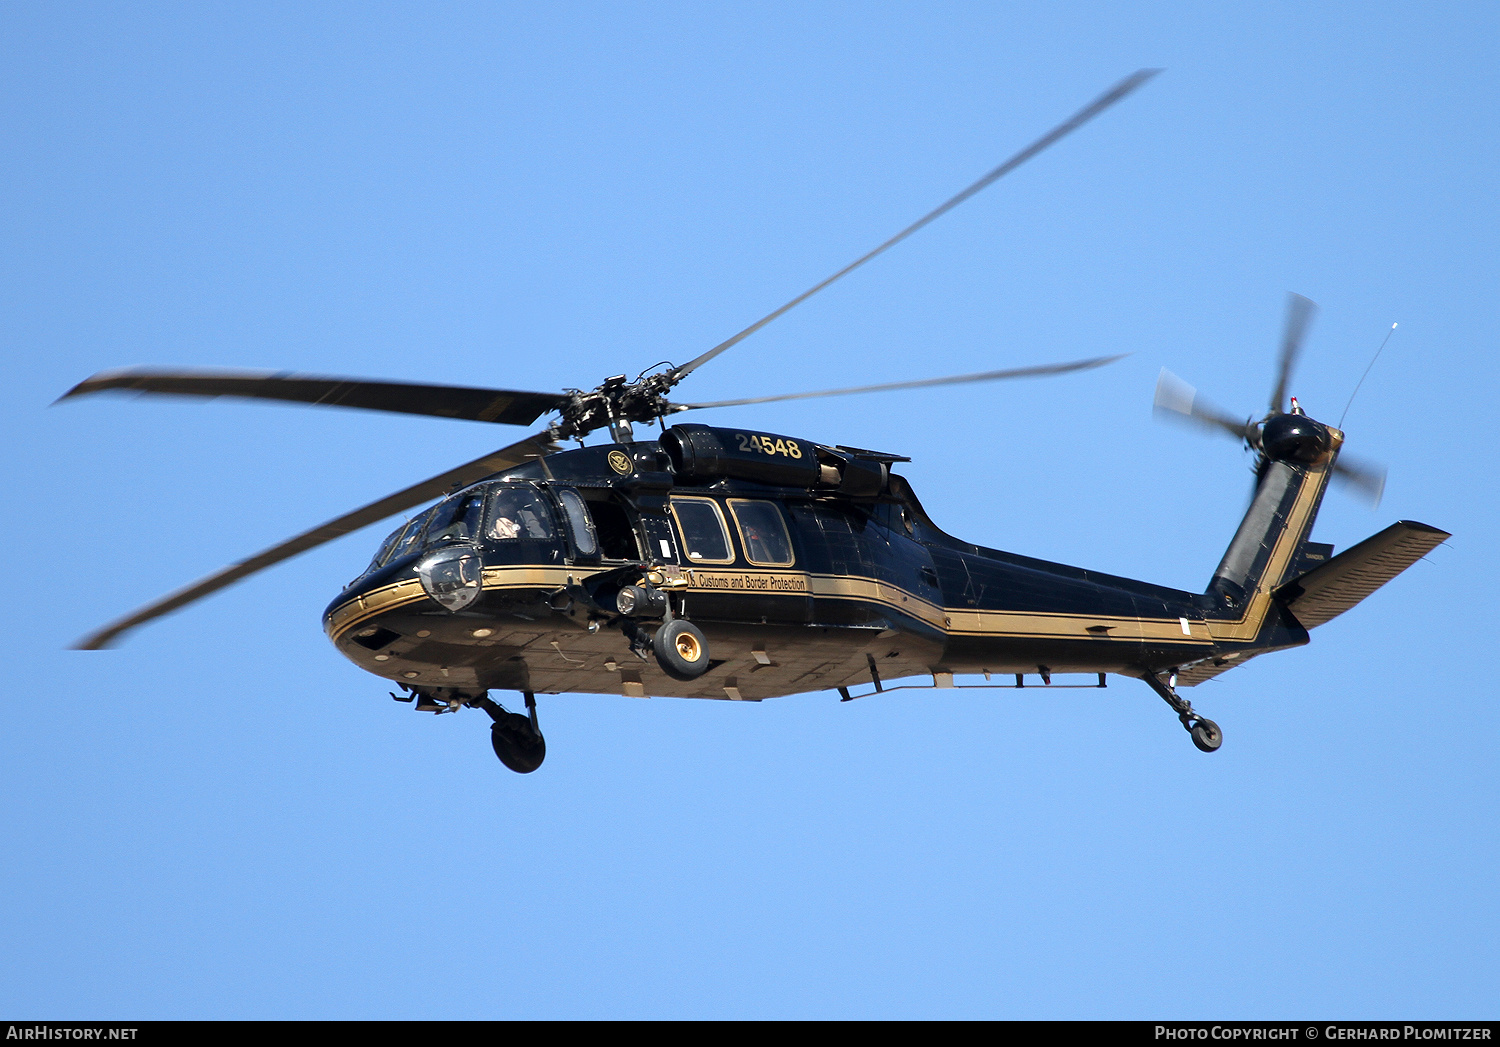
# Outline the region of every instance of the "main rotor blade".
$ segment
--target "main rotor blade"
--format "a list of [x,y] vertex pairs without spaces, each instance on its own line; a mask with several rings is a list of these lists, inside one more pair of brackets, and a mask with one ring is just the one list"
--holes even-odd
[[1385,466],[1341,454],[1335,462],[1333,470],[1333,478],[1337,480],[1367,501],[1372,509],[1378,507],[1382,497],[1387,475],[1387,471]]
[[956,195],[867,253],[777,309],[688,363],[675,368],[670,373],[674,384],[703,364],[708,362],[820,291],[890,248],[979,192],[1130,94],[1161,70],[1144,68],[1124,79],[1087,106]]
[[1160,417],[1179,416],[1186,421],[1215,432],[1223,431],[1240,441],[1254,442],[1254,426],[1251,421],[1233,416],[1198,396],[1197,390],[1164,367],[1159,376],[1153,403],[1154,412]]
[[277,563],[437,497],[457,486],[463,486],[557,449],[545,433],[540,433],[395,493],[335,519],[222,570],[114,622],[76,642],[74,649],[97,650],[109,646],[124,632],[169,613]]
[[873,392],[888,391],[1052,375],[1096,368],[1113,362],[1128,354],[1093,358],[1063,364],[1043,365],[992,371],[947,377],[889,383],[811,392],[788,394],[706,403],[673,405],[679,410],[717,408]]
[[118,390],[143,393],[212,398],[222,396],[256,399],[267,399],[529,426],[538,416],[555,409],[568,398],[563,395],[482,388],[391,382],[275,372],[185,371],[133,368],[99,373],[65,393],[59,401],[101,391]]
[[1284,328],[1276,381],[1270,401],[1270,411],[1274,414],[1284,412],[1288,385],[1308,327],[1317,307],[1316,303],[1299,294],[1289,293],[1288,308]]

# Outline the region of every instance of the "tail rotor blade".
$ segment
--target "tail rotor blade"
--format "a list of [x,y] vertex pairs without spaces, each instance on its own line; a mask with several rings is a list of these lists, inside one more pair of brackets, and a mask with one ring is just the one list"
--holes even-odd
[[1270,401],[1270,410],[1272,414],[1284,413],[1289,381],[1309,325],[1317,309],[1316,303],[1298,293],[1290,293],[1288,299],[1288,309],[1284,328],[1276,381]]
[[1387,475],[1386,467],[1377,463],[1373,463],[1341,454],[1335,463],[1333,471],[1333,478],[1339,481],[1349,490],[1368,502],[1372,510],[1379,506],[1382,497]]
[[1246,420],[1237,418],[1199,397],[1196,389],[1163,367],[1158,379],[1153,406],[1158,417],[1178,418],[1207,430],[1227,433],[1235,439],[1255,444],[1254,424]]

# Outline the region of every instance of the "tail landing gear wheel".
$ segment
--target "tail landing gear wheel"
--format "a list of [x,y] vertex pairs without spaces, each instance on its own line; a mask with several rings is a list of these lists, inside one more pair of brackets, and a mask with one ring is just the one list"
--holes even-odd
[[1141,677],[1177,714],[1182,725],[1189,733],[1195,747],[1206,753],[1216,752],[1222,744],[1222,732],[1216,723],[1203,717],[1192,708],[1191,703],[1176,694],[1176,669],[1172,671],[1166,684],[1152,671],[1144,672]]
[[692,680],[702,675],[709,667],[708,645],[703,633],[691,623],[681,619],[671,619],[658,629],[652,641],[653,650],[659,665],[669,676],[682,681]]
[[1214,752],[1218,750],[1222,742],[1222,731],[1215,722],[1205,719],[1198,719],[1190,729],[1190,735],[1195,746],[1203,752]]

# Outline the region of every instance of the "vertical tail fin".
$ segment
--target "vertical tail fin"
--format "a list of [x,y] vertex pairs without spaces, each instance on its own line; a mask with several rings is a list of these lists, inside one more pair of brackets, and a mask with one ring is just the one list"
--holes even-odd
[[1206,590],[1217,597],[1227,614],[1238,619],[1240,627],[1232,630],[1234,639],[1249,640],[1259,635],[1272,609],[1271,592],[1288,579],[1310,534],[1343,439],[1343,433],[1300,414],[1277,415],[1266,423],[1261,441],[1262,455],[1255,493],[1250,506]]

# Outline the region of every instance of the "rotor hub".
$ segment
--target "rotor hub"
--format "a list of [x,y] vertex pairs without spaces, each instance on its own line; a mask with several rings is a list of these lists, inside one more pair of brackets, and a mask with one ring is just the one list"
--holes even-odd
[[566,391],[568,398],[558,409],[561,418],[548,429],[554,439],[582,438],[594,430],[609,426],[616,442],[627,443],[632,439],[632,423],[648,422],[685,409],[666,400],[665,395],[678,380],[672,369],[627,381],[624,375],[613,376],[591,391],[572,389]]

